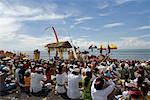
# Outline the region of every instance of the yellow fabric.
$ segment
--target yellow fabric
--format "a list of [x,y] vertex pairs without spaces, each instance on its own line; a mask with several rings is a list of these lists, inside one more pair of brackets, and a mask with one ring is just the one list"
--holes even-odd
[[109,47],[113,49],[115,49],[113,48],[117,49],[117,45],[113,44],[110,44]]
[[105,46],[101,44],[100,47],[101,48],[105,48]]

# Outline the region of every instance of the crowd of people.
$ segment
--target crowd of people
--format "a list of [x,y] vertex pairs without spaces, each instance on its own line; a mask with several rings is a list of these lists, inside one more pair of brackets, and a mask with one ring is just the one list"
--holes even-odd
[[150,78],[150,61],[141,61],[143,62],[132,60],[124,60],[110,59],[106,59],[102,61],[94,56],[89,56],[88,59],[80,61],[78,60],[67,60],[53,59],[50,61],[42,60],[36,60],[36,61],[32,59],[28,60],[17,60],[13,59],[7,60],[0,60],[0,95],[3,96],[13,93],[15,90],[15,94],[26,93],[28,98],[33,95],[38,96],[46,96],[49,92],[54,91],[55,94],[60,96],[65,99],[72,100],[113,100],[135,98],[141,98],[146,99],[149,94]]

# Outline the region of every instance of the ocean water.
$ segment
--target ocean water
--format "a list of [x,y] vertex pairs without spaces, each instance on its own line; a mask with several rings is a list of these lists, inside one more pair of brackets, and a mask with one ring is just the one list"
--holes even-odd
[[[118,50],[111,50],[111,53],[110,54],[111,58],[119,59],[123,59],[136,60],[150,60],[150,49],[122,49]],[[40,56],[40,58],[47,60],[49,59],[47,51],[41,51]],[[93,53],[91,50],[87,50],[91,53],[88,54],[99,55],[99,51],[97,50],[93,50]],[[33,52],[29,51],[30,52],[25,52],[30,56],[28,57],[33,58]],[[55,52],[53,52],[55,51],[51,52],[50,58],[53,58],[55,56]],[[67,58],[68,57],[66,52],[65,54],[64,52],[64,58]],[[103,51],[103,54],[106,54],[106,51]]]

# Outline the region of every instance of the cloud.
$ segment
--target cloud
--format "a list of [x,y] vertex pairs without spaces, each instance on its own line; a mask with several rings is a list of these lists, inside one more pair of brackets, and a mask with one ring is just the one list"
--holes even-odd
[[2,6],[0,8],[1,14],[6,16],[13,17],[25,16],[29,16],[36,15],[43,12],[43,10],[39,8],[34,8],[22,5],[9,5],[9,6],[4,3],[0,2],[0,6]]
[[83,21],[78,21],[73,24],[76,25],[83,23]]
[[101,17],[110,15],[110,13],[99,13],[101,14],[97,14],[100,16],[101,16]]
[[104,25],[104,28],[109,28],[116,27],[124,25],[124,23],[119,23],[121,22],[117,23],[112,23]]
[[74,20],[78,22],[89,20],[93,19],[93,17],[82,17]]
[[21,5],[16,5],[18,6],[13,6],[11,9],[10,7],[6,8],[5,5],[3,9],[5,9],[5,12],[3,12],[4,15],[13,16],[17,16],[15,17],[20,16],[29,16],[38,15],[38,14],[43,12],[43,10],[39,8],[33,8]]
[[[109,41],[109,43],[113,43],[117,45],[118,47],[118,49],[150,49],[150,41],[145,41],[144,38],[145,37],[147,36],[148,38],[150,35],[146,34],[148,35],[144,35],[135,37],[124,37],[120,38],[119,42],[118,40],[114,41]],[[97,45],[95,46],[99,46],[100,45],[100,41],[87,40],[89,39],[85,37],[81,37],[77,39],[73,39],[73,41],[74,45],[79,46],[79,47],[84,49],[88,49],[88,47],[92,44]],[[108,41],[101,41],[102,44],[105,45],[106,48],[108,44]]]
[[138,37],[139,38],[145,38],[150,37],[150,34],[145,34]]
[[119,49],[150,49],[150,45],[149,47],[150,43],[150,41],[146,41],[145,38],[149,38],[150,36],[150,34],[143,34],[145,35],[130,37],[121,37],[119,41],[111,41],[114,43],[118,45]]
[[[6,42],[6,38],[8,38],[8,36],[5,38],[1,39],[0,45],[1,49],[5,50],[9,50],[22,51],[32,51],[36,49],[43,50],[45,49],[44,46],[49,43],[55,42],[56,41],[54,36],[50,37],[51,36],[47,35],[40,37],[36,37],[24,34],[18,34],[14,36],[10,35],[9,37],[12,37],[12,39],[10,39],[7,41]],[[70,38],[71,37],[65,36],[60,36],[59,39],[59,41],[64,41],[68,40],[69,42]]]
[[89,40],[83,37],[82,38],[78,38],[73,40],[73,44],[76,46],[78,46],[83,49],[88,49],[88,47],[92,44],[99,45],[99,42],[97,41]]
[[[113,43],[117,45],[118,47],[118,49],[150,49],[150,41],[147,41],[143,39],[145,38],[149,38],[150,36],[150,34],[146,34],[142,35],[134,37],[121,37],[120,40],[110,41],[109,42],[109,43]],[[95,46],[99,46],[101,42],[106,48],[108,44],[108,41],[103,41],[99,42],[101,41],[96,41],[90,40],[86,37],[81,37],[77,39],[73,39],[74,46],[75,45],[76,45],[82,48],[87,49],[88,49],[88,47],[92,44],[97,45]]]
[[80,27],[80,28],[88,31],[92,29],[88,27]]
[[13,39],[17,34],[16,33],[20,30],[23,25],[23,24],[17,22],[16,19],[7,17],[0,17],[0,23],[1,21],[0,26],[0,44],[2,44],[2,41],[8,41],[13,40]]
[[136,37],[125,37],[120,40],[122,41],[117,41],[116,43],[118,44],[121,49],[150,49],[150,45],[149,47],[150,43],[150,41],[145,41],[144,39]]
[[146,10],[136,12],[136,14],[140,14],[139,15],[150,13],[150,9]]
[[101,30],[97,28],[93,28],[81,26],[80,28],[87,31],[99,31]]
[[108,8],[109,7],[109,3],[107,2],[102,2],[104,3],[99,3],[97,8],[102,9]]
[[147,26],[141,26],[135,29],[138,30],[145,30],[150,29],[150,25],[145,25]]
[[[51,11],[44,8],[33,7],[21,5],[13,4],[8,6],[3,2],[0,1],[0,47],[1,47],[0,49],[9,50],[17,50],[21,51],[30,50],[38,49],[36,48],[43,50],[46,43],[52,42],[56,41],[54,37],[49,37],[48,35],[40,37],[32,36],[26,34],[28,33],[23,32],[22,29],[24,26],[24,21],[33,21],[50,20],[59,20],[59,19],[63,20],[66,18],[71,17],[73,13],[70,13],[68,12],[64,14],[59,14],[55,13],[52,9]],[[64,36],[60,37],[60,40],[66,40],[69,38],[67,37],[62,37]],[[65,24],[65,21],[62,22]]]
[[59,14],[55,13],[53,9],[50,9],[50,10],[45,7],[46,8],[33,7],[21,5],[10,5],[8,6],[4,3],[0,2],[0,14],[1,14],[0,16],[4,16],[16,18],[19,21],[34,21],[49,20],[55,20],[59,19],[57,20],[61,19],[64,20],[62,19],[67,18],[73,16],[74,16],[73,13],[74,12],[70,12],[68,11],[63,13],[65,14]]
[[57,19],[63,19],[69,17],[69,15],[64,15],[54,14],[54,13],[50,15],[49,14],[45,14],[31,17],[25,18],[21,18],[21,20],[26,21],[35,21],[48,20],[57,20],[55,19],[59,20]]
[[75,26],[85,22],[85,21],[90,20],[95,18],[88,16],[89,17],[86,16],[87,17],[82,17],[75,19],[75,23],[74,24],[70,26],[70,28],[74,28]]
[[114,0],[117,5],[120,5],[128,2],[137,1],[135,0]]

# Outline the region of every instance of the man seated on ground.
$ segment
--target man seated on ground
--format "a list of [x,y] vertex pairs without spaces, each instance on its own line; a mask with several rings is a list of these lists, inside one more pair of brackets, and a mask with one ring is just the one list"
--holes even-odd
[[42,83],[41,85],[42,81],[46,80],[44,77],[43,72],[41,71],[43,71],[41,67],[37,68],[36,67],[35,73],[31,73],[31,77],[30,86],[30,92],[34,93],[35,94],[40,94],[42,90],[43,85]]
[[10,69],[7,67],[3,67],[0,73],[0,95],[4,95],[8,94],[8,91],[10,91],[16,88],[16,84],[12,82],[11,81],[11,80],[6,83],[6,78],[12,73],[8,73],[10,72]]
[[65,84],[67,81],[67,75],[63,73],[63,68],[60,66],[59,65],[58,71],[56,75],[56,89],[57,93],[63,96],[67,95],[66,94],[66,88]]
[[75,99],[79,100],[81,95],[79,85],[79,83],[82,79],[80,74],[81,72],[79,68],[74,68],[76,69],[73,69],[72,73],[68,74],[68,85],[67,94],[70,99]]
[[98,78],[94,80],[91,87],[91,92],[92,100],[107,100],[108,95],[111,94],[115,87],[115,85],[113,81],[111,80],[108,81],[109,85],[109,86],[103,89],[104,81],[104,79],[102,78]]

